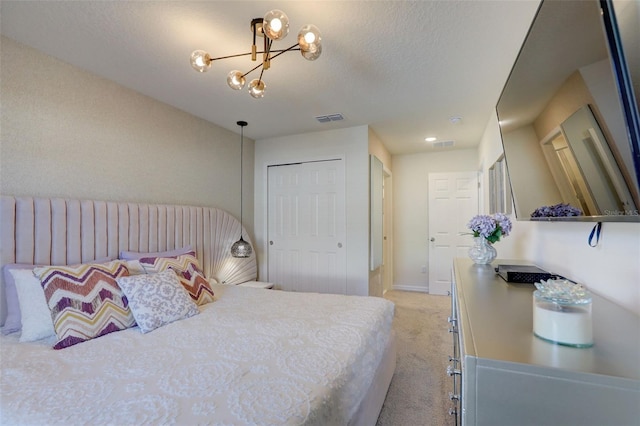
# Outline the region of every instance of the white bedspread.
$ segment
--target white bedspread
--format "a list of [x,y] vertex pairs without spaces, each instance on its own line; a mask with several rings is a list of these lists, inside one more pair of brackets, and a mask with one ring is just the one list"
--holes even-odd
[[229,425],[258,424],[268,425],[293,424],[342,425],[352,417],[371,382],[390,335],[394,308],[392,303],[380,298],[287,292],[215,285],[216,302],[200,307],[201,314],[163,327],[145,335],[141,334],[137,327],[108,335],[61,350],[51,350],[54,340],[18,344],[18,335],[1,337],[0,424],[111,424],[115,425],[166,424],[188,425],[203,424]]

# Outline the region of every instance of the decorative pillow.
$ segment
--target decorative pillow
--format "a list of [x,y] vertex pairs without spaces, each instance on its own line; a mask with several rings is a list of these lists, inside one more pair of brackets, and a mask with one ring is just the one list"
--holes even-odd
[[40,278],[58,340],[52,348],[60,349],[133,326],[135,322],[126,298],[115,280],[120,277],[128,275],[128,270],[122,261],[115,261],[104,264],[84,264],[69,266],[48,266],[34,269],[34,274]]
[[136,259],[137,260],[124,260],[122,261],[126,264],[125,265],[129,271],[129,275],[135,275],[146,274],[146,272],[140,263],[140,261]]
[[55,335],[51,314],[47,304],[41,284],[38,278],[34,276],[33,269],[11,269],[10,273],[14,281],[20,305],[21,321],[20,319],[21,331],[20,342],[30,342],[46,338]]
[[162,272],[144,275],[128,276],[118,278],[117,282],[122,289],[129,302],[129,306],[142,333],[147,333],[167,324],[199,314],[197,306],[182,285],[176,274],[173,270],[169,269]]
[[197,305],[202,305],[214,301],[214,291],[202,272],[194,251],[190,253],[174,257],[152,257],[140,259],[140,262],[148,274],[160,272],[170,269],[174,270],[186,290]]
[[174,257],[186,254],[193,252],[192,246],[188,245],[181,248],[160,252],[149,252],[147,253],[143,252],[125,251],[121,251],[119,258],[123,260],[138,260],[142,258],[157,257]]
[[17,264],[8,264],[3,267],[3,271],[5,287],[7,308],[7,316],[1,333],[4,335],[19,331],[21,330],[21,315],[20,306],[15,281],[11,272],[15,270],[28,270],[32,275],[33,268],[39,265]]
[[[22,315],[20,310],[20,306],[15,282],[11,271],[24,269],[32,272],[34,268],[48,265],[20,264],[6,264],[3,268],[3,273],[5,285],[7,308],[7,317],[1,332],[4,335],[19,331],[21,330],[22,326],[21,319]],[[114,260],[110,257],[104,257],[87,263],[105,263]]]

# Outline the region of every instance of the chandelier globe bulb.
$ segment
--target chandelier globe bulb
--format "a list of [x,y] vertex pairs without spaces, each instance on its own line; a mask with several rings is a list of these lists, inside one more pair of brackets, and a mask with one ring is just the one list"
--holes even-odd
[[301,54],[306,60],[313,61],[317,59],[321,56],[322,51],[322,47],[323,46],[319,45],[318,46],[313,49],[315,50],[300,50]]
[[204,72],[208,71],[211,67],[211,61],[212,63],[211,57],[209,53],[203,50],[196,50],[191,53],[190,60],[191,65],[196,71],[200,72]]
[[259,79],[253,79],[249,84],[248,89],[251,96],[257,99],[262,98],[264,97],[265,89],[266,91],[266,86],[263,80]]
[[262,29],[264,34],[271,40],[279,40],[283,39],[288,35],[289,29],[289,19],[285,13],[279,10],[275,9],[266,13],[263,19],[263,25]]
[[302,56],[308,60],[315,60],[321,55],[322,49],[322,38],[319,30],[314,24],[307,24],[301,28],[298,34],[298,42]]
[[242,72],[238,70],[233,70],[228,74],[227,79],[227,83],[229,87],[235,90],[241,90],[245,85],[246,81],[244,76]]

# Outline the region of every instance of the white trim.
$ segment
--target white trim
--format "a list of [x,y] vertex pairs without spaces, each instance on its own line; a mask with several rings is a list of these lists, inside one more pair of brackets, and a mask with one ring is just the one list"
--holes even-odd
[[424,293],[428,293],[428,288],[424,287],[425,286],[407,285],[393,285],[393,290],[408,291]]

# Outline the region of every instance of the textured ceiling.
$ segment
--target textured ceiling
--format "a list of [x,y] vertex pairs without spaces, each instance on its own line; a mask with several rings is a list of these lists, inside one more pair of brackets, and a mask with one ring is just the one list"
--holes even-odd
[[[472,0],[460,1],[92,1],[1,1],[0,8],[2,34],[55,57],[236,132],[236,120],[249,121],[244,135],[257,140],[272,137],[369,124],[393,154],[422,152],[430,149],[424,138],[433,135],[440,141],[453,140],[457,149],[477,146],[538,6],[539,0],[505,1]],[[274,8],[282,9],[289,16],[291,31],[286,39],[274,43],[274,48],[285,48],[295,43],[298,29],[311,22],[323,33],[323,54],[317,61],[306,61],[296,52],[285,54],[273,61],[271,69],[263,75],[268,88],[264,99],[254,100],[245,90],[233,92],[226,84],[226,74],[233,69],[247,71],[254,66],[247,57],[215,62],[208,73],[197,73],[189,66],[189,54],[196,49],[208,50],[214,57],[249,51],[251,42],[250,20]],[[321,124],[313,117],[342,112],[344,121]],[[463,117],[459,124],[451,124],[449,117]]]

